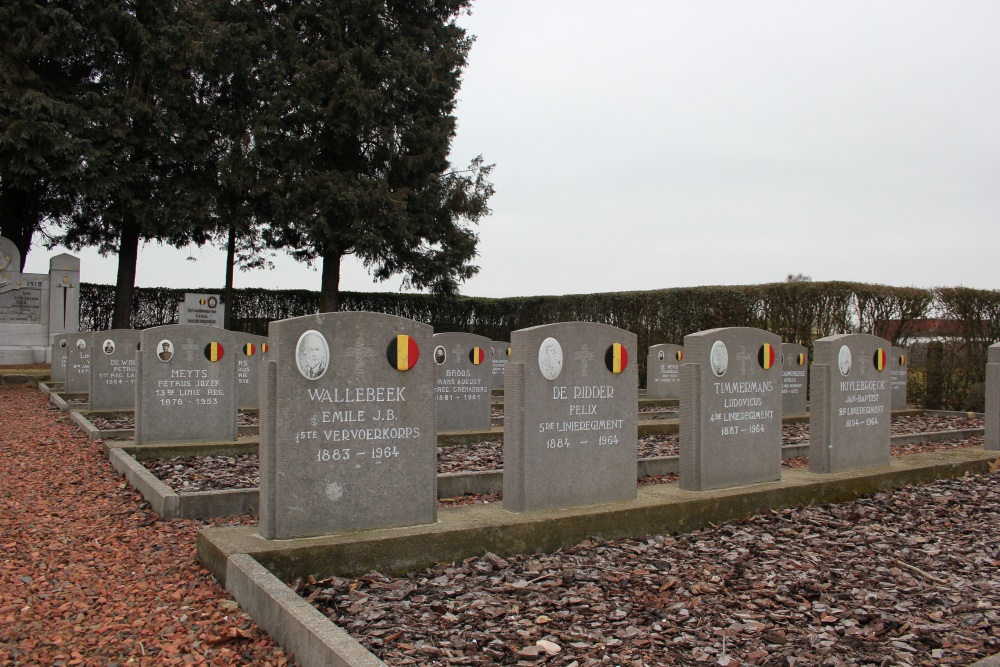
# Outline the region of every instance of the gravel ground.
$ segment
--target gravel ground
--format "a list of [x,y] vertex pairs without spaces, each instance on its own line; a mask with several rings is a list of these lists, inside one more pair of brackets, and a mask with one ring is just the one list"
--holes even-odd
[[[290,663],[284,652],[245,615],[195,558],[196,531],[204,523],[192,521],[161,522],[145,502],[104,459],[99,443],[89,442],[66,415],[47,402],[47,397],[28,385],[0,386],[0,557],[0,665],[50,666],[73,665],[113,666],[138,665],[247,665],[278,667]],[[256,521],[251,516],[213,523]]]
[[1000,494],[995,473],[905,489],[846,504],[817,506],[782,511],[689,534],[607,542],[595,538],[551,555],[524,555],[504,559],[491,554],[391,578],[374,572],[356,579],[334,578],[318,582],[295,582],[298,592],[384,660],[394,665],[633,665],[764,665],[965,665],[1000,650],[1000,552],[995,537],[1000,531]]

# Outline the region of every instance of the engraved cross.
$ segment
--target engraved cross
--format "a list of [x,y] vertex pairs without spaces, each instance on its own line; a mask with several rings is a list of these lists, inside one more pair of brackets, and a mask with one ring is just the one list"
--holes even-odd
[[741,374],[746,374],[747,370],[747,364],[754,359],[753,355],[747,351],[745,345],[740,345],[740,353],[736,357],[736,358],[740,365],[741,370]]
[[181,346],[181,350],[185,352],[187,361],[195,361],[195,353],[200,349],[199,345],[189,341],[189,342]]
[[588,377],[589,371],[589,363],[595,359],[595,355],[587,343],[584,343],[579,350],[573,353],[573,360],[580,362],[581,368],[581,373],[582,377]]
[[365,346],[363,338],[360,334],[356,339],[354,346],[347,348],[346,355],[349,358],[354,359],[355,363],[354,370],[355,375],[359,376],[364,374],[366,360],[376,357],[376,352],[374,348],[370,346]]

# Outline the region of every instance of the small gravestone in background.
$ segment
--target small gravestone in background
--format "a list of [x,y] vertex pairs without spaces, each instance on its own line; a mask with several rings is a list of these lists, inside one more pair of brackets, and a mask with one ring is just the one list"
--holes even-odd
[[69,343],[69,339],[68,335],[57,336],[51,346],[51,356],[50,377],[53,382],[65,383],[66,375],[67,359]]
[[986,372],[985,401],[985,422],[984,449],[992,451],[1000,450],[1000,343],[991,345],[988,349]]
[[220,296],[216,294],[185,293],[183,302],[179,304],[178,323],[182,325],[204,325],[222,328],[224,324],[224,306],[220,301]]
[[794,415],[802,415],[807,413],[808,354],[808,350],[805,346],[783,342],[781,346],[781,354],[782,382],[781,387],[783,416]]
[[507,365],[504,390],[505,408],[503,506],[506,511],[523,512],[629,500],[636,498],[637,456],[637,406],[636,334],[598,323],[571,322],[540,326],[512,332],[512,356]]
[[432,328],[428,325],[392,315],[362,312],[340,312],[300,317],[270,323],[268,340],[272,346],[261,369],[260,471],[260,533],[266,539],[282,539],[368,529],[428,524],[436,521],[437,453],[434,408]]
[[67,350],[66,380],[64,386],[64,391],[68,393],[88,393],[90,385],[90,375],[93,334],[89,332],[81,332],[68,335],[69,344]]
[[491,367],[492,371],[491,378],[491,389],[502,389],[504,385],[504,370],[510,355],[510,343],[505,341],[492,341],[491,346]]
[[669,399],[680,399],[680,366],[683,362],[684,350],[683,346],[672,344],[658,344],[649,347],[646,366],[646,398]]
[[141,330],[137,366],[135,439],[138,444],[175,442],[235,441],[237,436],[236,376],[237,340],[230,332],[212,327],[188,325],[168,325]]
[[832,473],[889,464],[891,456],[890,447],[891,394],[890,379],[890,344],[882,338],[866,334],[840,334],[816,340],[814,344],[814,359],[810,371],[810,472]]
[[267,358],[268,346],[268,337],[242,333],[234,332],[234,337],[238,340],[237,363],[237,375],[238,397],[237,404],[240,409],[255,409],[259,407],[259,373],[261,365]]
[[893,410],[902,410],[907,408],[907,376],[909,359],[908,350],[900,347],[892,346],[890,364],[891,372],[890,379],[892,399],[892,404],[891,406]]
[[489,430],[491,426],[491,393],[490,389],[492,366],[489,356],[491,341],[486,337],[464,333],[440,333],[433,336],[433,359],[435,371],[435,389],[438,432],[476,430]]
[[685,361],[681,371],[682,387],[680,418],[679,488],[696,491],[781,480],[782,409],[780,357],[780,339],[777,335],[755,328],[733,327],[710,330],[688,335],[684,338]]
[[133,410],[135,406],[135,390],[137,355],[140,332],[133,330],[112,330],[93,333],[92,342],[89,394],[90,410],[94,411],[107,410]]

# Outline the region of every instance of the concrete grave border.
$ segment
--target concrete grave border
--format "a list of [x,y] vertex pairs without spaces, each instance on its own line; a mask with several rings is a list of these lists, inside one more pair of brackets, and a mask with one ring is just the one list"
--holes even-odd
[[611,539],[688,531],[768,511],[806,504],[843,502],[912,484],[984,472],[996,464],[999,453],[972,448],[919,454],[893,459],[887,467],[820,475],[803,470],[784,470],[780,481],[700,492],[679,490],[676,484],[640,488],[637,500],[566,510],[511,515],[494,505],[467,506],[440,511],[437,525],[345,533],[322,537],[268,541],[261,538],[255,526],[208,528],[198,532],[197,555],[249,615],[305,667],[329,665],[382,665],[379,660],[281,582],[307,576],[351,576],[373,570],[396,573],[492,552],[501,555],[538,551],[549,552],[594,536]]

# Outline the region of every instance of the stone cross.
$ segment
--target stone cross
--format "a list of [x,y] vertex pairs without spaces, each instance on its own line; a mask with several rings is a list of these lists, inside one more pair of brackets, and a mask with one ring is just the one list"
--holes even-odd
[[355,364],[354,369],[355,376],[364,376],[366,360],[376,357],[376,352],[374,348],[370,346],[365,346],[363,336],[358,336],[353,346],[347,349],[346,356],[354,360]]

